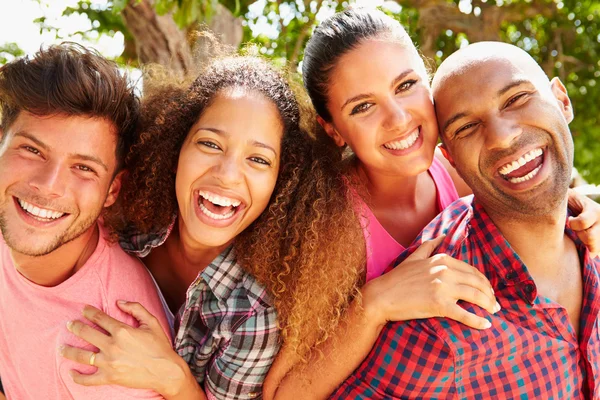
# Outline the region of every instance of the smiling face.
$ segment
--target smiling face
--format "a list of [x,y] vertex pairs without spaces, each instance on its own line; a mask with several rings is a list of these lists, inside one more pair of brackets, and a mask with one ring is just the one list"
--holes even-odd
[[327,107],[333,120],[325,125],[326,131],[340,144],[347,143],[367,170],[387,175],[414,176],[428,169],[432,161],[438,134],[427,73],[423,63],[415,49],[397,41],[373,38],[365,41],[340,58],[331,72]]
[[573,144],[568,125],[572,118],[572,109],[565,88],[557,78],[550,83],[534,61],[517,52],[510,61],[505,55],[478,60],[462,66],[459,71],[434,84],[436,107],[442,138],[450,156],[458,171],[487,210],[511,216],[536,216],[547,215],[563,204],[570,179],[573,156]]
[[30,256],[40,256],[48,254],[65,244],[78,238],[92,228],[103,208],[114,203],[120,187],[120,175],[113,180],[116,166],[116,136],[114,126],[104,119],[93,119],[77,116],[53,116],[39,117],[22,111],[4,134],[0,150],[0,228],[5,241],[13,251]]
[[181,149],[176,176],[176,191],[180,215],[184,228],[197,243],[207,247],[215,247],[228,244],[263,212],[268,204],[278,176],[283,125],[277,107],[260,93],[232,89],[219,93],[190,131]]

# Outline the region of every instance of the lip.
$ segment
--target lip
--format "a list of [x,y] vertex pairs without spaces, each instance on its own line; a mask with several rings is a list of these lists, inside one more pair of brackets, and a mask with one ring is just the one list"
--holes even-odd
[[[237,194],[220,189],[204,187],[193,190],[193,204],[196,215],[200,221],[207,225],[218,228],[224,228],[232,225],[237,219],[241,218],[246,207],[246,201]],[[199,197],[200,199],[199,191],[205,191],[214,193],[220,196],[231,198],[240,201],[241,203],[236,209],[234,213],[230,218],[217,220],[209,217],[199,208]]]
[[[403,156],[411,153],[421,148],[424,142],[423,137],[422,126],[415,127],[419,130],[419,135],[415,143],[409,147],[405,149],[397,150],[388,149],[383,145],[380,147],[385,151],[395,156]],[[406,134],[402,136],[386,142],[387,143],[395,141],[403,140],[409,137],[411,133],[416,129],[414,128]]]
[[[18,202],[17,198],[13,196],[13,201],[18,215],[29,225],[40,228],[51,228],[59,224],[71,214],[67,213],[59,218],[48,222],[40,221],[32,216],[24,210],[23,210]],[[27,202],[31,204],[35,204],[28,201]]]
[[538,145],[534,146],[529,146],[518,153],[514,153],[513,155],[505,157],[498,161],[494,166],[495,171],[499,174],[500,168],[519,159],[526,154],[533,150],[540,148],[543,152],[545,157],[547,150],[547,146],[541,146]]
[[541,165],[541,168],[534,178],[524,182],[513,183],[505,179],[498,171],[498,169],[510,162],[514,161],[535,148],[539,148],[539,146],[535,147],[531,147],[516,158],[514,156],[508,157],[496,164],[495,174],[494,175],[495,179],[500,182],[501,185],[514,192],[525,191],[534,188],[538,186],[547,179],[550,173],[550,166],[551,162],[550,157],[551,156],[547,150],[547,147],[541,147],[543,151],[543,161]]

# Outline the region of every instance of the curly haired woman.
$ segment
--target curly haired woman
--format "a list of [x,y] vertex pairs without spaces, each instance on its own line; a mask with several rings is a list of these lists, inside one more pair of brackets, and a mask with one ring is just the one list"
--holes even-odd
[[[121,244],[144,259],[163,294],[169,310],[176,314],[174,349],[153,318],[140,304],[124,302],[118,306],[138,319],[140,326],[133,329],[88,306],[83,316],[106,331],[107,335],[77,321],[70,327],[73,333],[98,348],[94,363],[99,370],[91,375],[72,374],[76,382],[86,385],[114,384],[132,387],[153,389],[168,399],[182,398],[237,399],[261,397],[262,383],[283,339],[300,353],[305,352],[338,323],[341,310],[350,302],[347,293],[355,293],[361,273],[359,266],[364,258],[364,246],[359,222],[348,199],[345,183],[332,157],[331,143],[318,143],[300,125],[301,111],[287,80],[264,61],[251,57],[230,57],[212,62],[187,90],[171,84],[157,89],[143,101],[144,120],[139,140],[128,160],[129,175],[124,185],[118,217],[126,221],[120,235],[129,239]],[[64,356],[86,364],[90,358],[89,352],[66,347]]]

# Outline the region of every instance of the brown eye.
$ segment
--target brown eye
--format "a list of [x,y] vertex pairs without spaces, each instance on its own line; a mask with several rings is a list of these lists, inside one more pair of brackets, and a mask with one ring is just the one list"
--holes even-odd
[[527,93],[520,93],[513,97],[508,100],[505,105],[505,108],[508,107],[513,104],[520,99],[527,95]]
[[197,144],[199,144],[205,147],[206,147],[217,150],[221,150],[219,146],[213,142],[209,141],[201,140],[203,141],[198,141]]
[[367,111],[372,105],[372,103],[362,103],[358,105],[357,105],[353,108],[352,109],[350,115],[353,115]]
[[402,82],[398,87],[397,86],[396,93],[404,92],[412,88],[417,82],[417,80],[413,79]]

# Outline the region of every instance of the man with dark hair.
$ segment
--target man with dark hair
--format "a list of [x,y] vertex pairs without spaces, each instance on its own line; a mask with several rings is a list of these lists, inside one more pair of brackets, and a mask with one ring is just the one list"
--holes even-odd
[[[131,85],[115,64],[96,53],[74,44],[64,44],[39,51],[35,56],[14,61],[0,68],[0,289],[0,374],[8,399],[106,399],[159,397],[155,393],[112,386],[86,387],[75,384],[70,375],[71,370],[91,374],[102,360],[102,352],[84,343],[65,328],[69,321],[78,319],[85,304],[90,304],[119,319],[135,326],[136,321],[117,307],[116,300],[121,299],[140,302],[168,329],[163,307],[151,277],[140,261],[127,255],[116,245],[107,241],[108,231],[98,220],[103,210],[115,203],[121,184],[123,161],[136,128],[139,104]],[[65,344],[88,349],[89,367],[83,368],[59,355],[59,347]]]
[[[449,319],[435,318],[388,323],[367,358],[339,389],[333,398],[346,399],[561,399],[600,398],[600,338],[599,334],[600,290],[599,260],[593,258],[568,225],[567,195],[573,160],[573,142],[568,125],[573,118],[573,110],[566,89],[557,77],[551,80],[528,54],[512,45],[490,42],[472,44],[449,57],[438,69],[432,85],[441,137],[447,157],[475,194],[459,200],[445,210],[425,228],[416,244],[446,234],[436,252],[443,261],[443,253],[469,263],[482,271],[492,284],[501,309],[493,315],[471,304],[461,303],[462,307],[489,320],[492,328],[476,331]],[[397,263],[405,259],[415,250],[415,245],[400,256]]]

